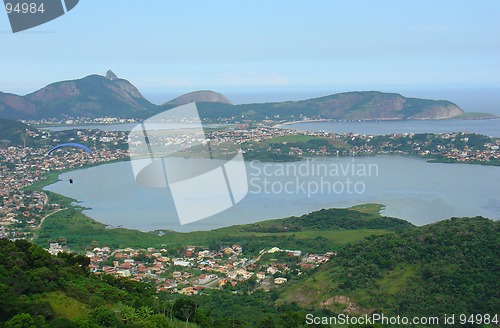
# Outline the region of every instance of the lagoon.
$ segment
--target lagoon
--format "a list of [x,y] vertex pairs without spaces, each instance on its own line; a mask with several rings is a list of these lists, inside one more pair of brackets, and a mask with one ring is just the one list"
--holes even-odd
[[[405,219],[417,225],[422,225],[456,216],[484,216],[496,220],[500,219],[500,167],[474,165],[429,163],[422,159],[411,157],[385,155],[369,157],[337,157],[309,159],[305,161],[288,163],[246,162],[249,191],[242,201],[223,212],[200,221],[184,225],[179,223],[170,190],[163,188],[148,188],[137,185],[129,162],[112,163],[61,174],[60,181],[44,189],[49,190],[81,201],[81,205],[92,209],[83,211],[90,217],[111,227],[121,227],[146,231],[159,230],[192,231],[205,230],[290,216],[297,216],[325,208],[342,208],[365,203],[380,203],[386,206],[382,214]],[[189,158],[178,161],[205,161],[201,159]],[[74,184],[67,182],[71,178]]]

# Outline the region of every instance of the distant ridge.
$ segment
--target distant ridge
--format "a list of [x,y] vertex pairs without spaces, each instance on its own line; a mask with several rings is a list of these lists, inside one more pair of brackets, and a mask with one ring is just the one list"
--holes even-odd
[[374,91],[358,91],[335,94],[301,101],[233,105],[229,99],[220,93],[208,90],[190,92],[167,102],[160,106],[153,104],[143,97],[139,90],[127,80],[120,78],[112,71],[108,70],[105,76],[99,75],[91,75],[76,80],[56,82],[25,96],[21,96],[0,92],[0,118],[13,119],[40,119],[74,117],[103,117],[107,116],[123,118],[145,118],[173,107],[193,102],[197,102],[201,118],[212,120],[222,120],[226,122],[236,122],[268,119],[293,121],[307,119],[384,120],[419,119],[443,119],[469,117],[460,107],[450,101],[413,98],[407,98],[399,94]]
[[207,90],[203,90],[199,91],[196,91],[185,94],[178,97],[164,104],[165,105],[170,105],[179,106],[194,102],[214,103],[218,103],[232,105],[231,101],[221,94],[213,91]]
[[285,119],[300,120],[306,118],[357,120],[390,120],[413,119],[447,119],[455,117],[464,113],[462,109],[450,101],[413,98],[407,98],[397,93],[384,93],[376,91],[358,91],[342,93],[300,101],[293,101],[276,103],[248,104],[233,106],[225,106],[221,104],[202,104],[198,106],[203,117],[214,119],[221,117],[236,117],[242,120]]

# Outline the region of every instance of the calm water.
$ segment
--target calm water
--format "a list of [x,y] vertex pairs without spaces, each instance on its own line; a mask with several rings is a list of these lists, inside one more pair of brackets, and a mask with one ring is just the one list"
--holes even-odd
[[[60,131],[78,129],[97,129],[105,131],[130,131],[140,123],[117,123],[115,124],[104,124],[82,125],[71,125],[53,126],[41,128],[43,129],[53,131]],[[189,124],[173,124],[171,125],[167,124],[158,125],[158,128],[173,128],[179,128],[190,129],[194,127]],[[205,127],[216,128],[223,125],[217,124],[206,124]]]
[[[286,125],[283,127],[300,130],[321,131],[335,132],[338,133],[350,132],[362,134],[381,135],[410,132],[417,133],[423,133],[427,132],[432,133],[469,132],[473,132],[495,137],[500,137],[500,119],[488,119],[486,120],[413,120],[391,121],[350,121],[346,122],[342,121],[334,122],[309,122]],[[75,125],[48,127],[43,129],[54,131],[58,131],[74,129],[97,129],[109,131],[129,131],[139,123],[124,123],[122,124]],[[216,127],[221,126],[213,123],[210,127]]]
[[[471,216],[482,215],[496,220],[500,219],[500,168],[474,165],[431,164],[416,158],[397,156],[379,156],[358,158],[331,158],[291,163],[247,163],[247,172],[249,184],[249,194],[235,206],[215,216],[182,227],[179,223],[169,190],[140,187],[135,183],[129,162],[114,163],[67,173],[60,175],[61,181],[45,188],[81,201],[82,205],[90,208],[85,214],[114,228],[119,226],[147,231],[158,229],[169,229],[179,231],[210,230],[214,228],[303,214],[324,208],[345,207],[365,203],[381,203],[387,205],[383,214],[406,219],[415,224],[421,225],[456,216]],[[74,179],[74,184],[69,184],[68,178]],[[178,159],[195,161],[203,159]]]
[[41,129],[53,131],[60,131],[76,129],[97,129],[107,131],[129,131],[133,129],[138,123],[117,123],[115,124],[103,124],[81,125],[72,125],[52,126],[41,128]]
[[299,130],[322,131],[341,133],[349,132],[372,135],[384,135],[396,133],[427,133],[473,132],[494,137],[500,137],[500,119],[486,119],[482,120],[414,120],[392,121],[352,121],[345,122],[341,121],[325,122],[308,122],[286,125],[285,127]]

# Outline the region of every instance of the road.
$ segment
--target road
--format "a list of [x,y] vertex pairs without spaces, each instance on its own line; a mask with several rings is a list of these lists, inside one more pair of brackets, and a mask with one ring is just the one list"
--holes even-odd
[[37,228],[38,229],[40,229],[45,219],[50,216],[60,211],[67,209],[68,208],[60,208],[62,209],[58,209],[46,215],[41,219],[40,223]]

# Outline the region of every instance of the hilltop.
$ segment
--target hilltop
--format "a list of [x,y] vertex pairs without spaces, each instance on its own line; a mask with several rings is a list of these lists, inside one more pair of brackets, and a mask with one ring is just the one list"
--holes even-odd
[[[56,82],[30,94],[22,96],[0,92],[0,118],[15,119],[40,119],[74,117],[103,117],[107,116],[123,118],[145,118],[176,106],[197,101],[201,117],[207,120],[235,122],[271,119],[276,120],[301,120],[307,118],[357,120],[441,119],[469,117],[460,107],[450,101],[413,98],[408,98],[396,93],[384,93],[376,91],[357,91],[334,94],[322,97],[298,101],[291,101],[275,103],[259,103],[234,105],[222,94],[210,90],[195,91],[173,99],[159,106],[148,101],[132,83],[119,77],[110,70],[104,76],[93,74],[77,80]],[[487,117],[481,113],[481,117]]]
[[228,99],[223,95],[219,93],[213,91],[207,90],[202,90],[200,91],[196,91],[185,94],[167,102],[162,106],[179,106],[195,102],[198,103],[218,103],[223,104],[232,105],[229,99]]

